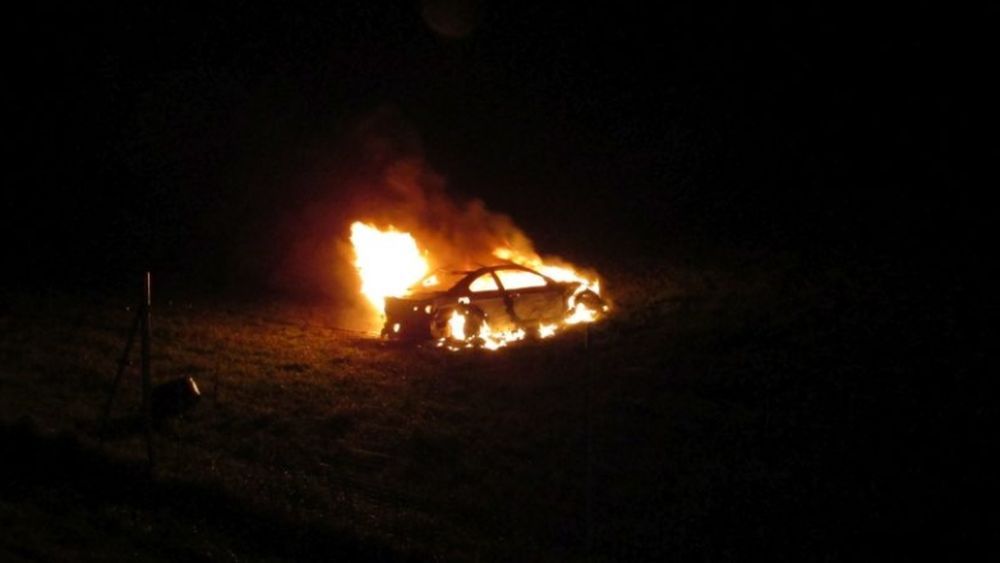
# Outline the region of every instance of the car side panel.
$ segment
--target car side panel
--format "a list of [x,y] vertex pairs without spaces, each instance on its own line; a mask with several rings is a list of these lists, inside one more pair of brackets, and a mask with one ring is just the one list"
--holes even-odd
[[469,296],[472,305],[478,308],[484,313],[487,322],[492,330],[505,330],[513,326],[513,321],[509,314],[501,292],[499,291],[473,293]]
[[514,312],[522,322],[555,322],[563,318],[566,311],[566,306],[562,291],[558,289],[549,287],[541,288],[527,288],[510,291],[509,295],[513,303]]

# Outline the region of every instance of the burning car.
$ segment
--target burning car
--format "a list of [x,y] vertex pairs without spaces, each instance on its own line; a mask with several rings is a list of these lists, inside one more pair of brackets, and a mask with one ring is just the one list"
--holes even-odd
[[551,335],[557,325],[593,321],[608,309],[599,295],[579,281],[558,281],[529,268],[511,262],[467,271],[439,270],[427,276],[408,290],[405,296],[385,298],[385,321],[381,334],[389,339],[412,340],[432,339],[453,344],[500,346],[509,341],[522,339],[529,334],[543,337]]

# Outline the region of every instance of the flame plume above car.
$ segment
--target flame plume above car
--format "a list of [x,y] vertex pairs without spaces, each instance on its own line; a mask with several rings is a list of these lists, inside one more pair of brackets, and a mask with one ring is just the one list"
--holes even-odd
[[[330,313],[339,325],[362,331],[379,330],[389,338],[423,338],[482,347],[519,338],[549,338],[570,322],[597,320],[605,310],[605,288],[596,272],[537,252],[531,239],[508,215],[491,210],[481,199],[457,196],[448,190],[447,180],[424,159],[420,136],[399,112],[386,107],[360,119],[347,131],[331,162],[306,178],[317,197],[306,199],[300,209],[290,210],[274,231],[271,278],[276,287],[322,298],[331,303]],[[423,315],[419,320],[403,313]],[[574,221],[573,215],[558,215]]]

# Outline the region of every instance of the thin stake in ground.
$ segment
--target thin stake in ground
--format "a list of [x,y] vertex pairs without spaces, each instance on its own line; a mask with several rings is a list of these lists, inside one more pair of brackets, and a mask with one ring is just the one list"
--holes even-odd
[[142,298],[138,307],[136,316],[131,326],[115,377],[112,384],[104,411],[100,431],[100,442],[102,446],[106,438],[108,424],[116,395],[125,371],[130,362],[129,359],[136,334],[140,335],[141,376],[142,396],[141,412],[146,442],[149,474],[153,475],[155,467],[155,458],[152,429],[151,372],[151,272],[145,272]]

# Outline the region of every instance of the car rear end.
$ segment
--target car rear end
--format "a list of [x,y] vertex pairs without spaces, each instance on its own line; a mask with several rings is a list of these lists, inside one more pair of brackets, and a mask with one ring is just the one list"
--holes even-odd
[[382,336],[396,340],[422,340],[431,338],[430,329],[433,299],[401,298],[390,297],[386,299],[385,310],[386,321],[382,330]]

